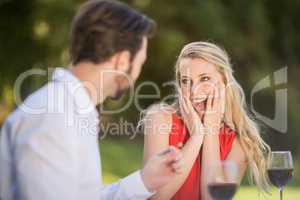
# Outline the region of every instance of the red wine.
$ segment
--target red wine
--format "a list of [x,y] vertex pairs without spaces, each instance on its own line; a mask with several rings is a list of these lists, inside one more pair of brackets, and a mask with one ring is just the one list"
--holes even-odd
[[279,188],[281,188],[287,185],[291,180],[293,176],[293,169],[291,168],[270,168],[272,169],[268,169],[268,175],[270,180],[273,185]]
[[212,183],[208,185],[209,192],[211,196],[214,200],[228,200],[232,199],[235,193],[237,188],[237,184],[235,183]]

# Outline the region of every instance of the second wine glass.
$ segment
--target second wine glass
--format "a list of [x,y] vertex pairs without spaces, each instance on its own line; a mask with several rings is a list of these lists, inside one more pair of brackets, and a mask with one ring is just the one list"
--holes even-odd
[[211,165],[210,168],[209,177],[208,190],[211,196],[214,200],[231,200],[236,192],[238,186],[239,174],[239,169],[236,163],[235,163],[231,161],[217,161]]
[[284,187],[292,180],[293,174],[293,163],[292,156],[290,151],[273,151],[271,154],[271,162],[269,163],[268,172],[269,179],[272,184],[279,189],[280,193],[280,199],[282,200],[283,198],[283,187]]

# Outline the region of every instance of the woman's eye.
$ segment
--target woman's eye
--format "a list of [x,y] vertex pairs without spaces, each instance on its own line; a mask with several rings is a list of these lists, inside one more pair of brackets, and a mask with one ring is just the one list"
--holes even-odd
[[187,79],[182,79],[181,82],[183,84],[187,84],[185,85],[191,84],[191,80]]
[[202,77],[201,76],[201,81],[209,81],[210,79],[210,77],[206,76]]

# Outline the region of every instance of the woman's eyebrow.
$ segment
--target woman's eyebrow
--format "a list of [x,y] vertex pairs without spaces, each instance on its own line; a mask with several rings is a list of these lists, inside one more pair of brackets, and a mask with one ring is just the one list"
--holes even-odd
[[206,73],[202,73],[198,75],[199,77],[207,75],[210,75]]
[[182,74],[181,78],[191,78],[189,76],[183,75]]
[[[198,76],[198,77],[210,75],[207,73],[200,73]],[[182,75],[181,78],[192,78],[186,75]]]

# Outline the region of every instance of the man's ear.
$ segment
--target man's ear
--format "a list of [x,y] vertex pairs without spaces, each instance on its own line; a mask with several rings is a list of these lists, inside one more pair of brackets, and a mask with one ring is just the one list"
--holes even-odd
[[115,70],[121,71],[124,72],[128,72],[128,71],[130,67],[130,55],[131,55],[129,51],[128,50],[125,50],[121,51],[117,53],[112,57],[111,61],[113,62],[113,66],[115,66]]

